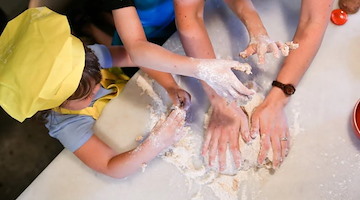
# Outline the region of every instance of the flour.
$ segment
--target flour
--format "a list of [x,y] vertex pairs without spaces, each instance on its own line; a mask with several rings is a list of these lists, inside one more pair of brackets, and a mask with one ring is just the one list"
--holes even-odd
[[165,113],[167,109],[160,97],[154,90],[153,87],[154,81],[147,76],[146,74],[142,74],[137,77],[136,81],[137,85],[141,88],[143,92],[142,94],[146,93],[148,96],[152,98],[152,105],[148,105],[148,107],[150,111],[150,120],[147,125],[147,129],[150,130],[154,127],[159,120],[161,118],[165,119]]
[[[185,136],[176,144],[167,151],[172,153],[164,153],[161,155],[162,159],[174,165],[183,173],[187,180],[190,189],[193,184],[203,185],[208,187],[211,189],[215,196],[222,200],[237,200],[240,198],[246,200],[247,198],[252,199],[258,194],[260,185],[270,174],[266,168],[259,168],[257,161],[257,157],[259,149],[259,136],[250,144],[246,144],[240,139],[240,144],[242,155],[242,164],[239,170],[234,166],[231,153],[227,149],[226,156],[228,161],[225,170],[220,174],[218,171],[218,159],[216,159],[215,165],[211,168],[205,164],[207,160],[201,156],[201,150],[203,139],[203,135],[193,132],[189,126],[187,128]],[[262,101],[263,96],[259,95],[255,95],[253,99],[245,107],[248,113],[251,113],[253,108],[257,106]],[[201,191],[200,190],[193,196],[192,200],[201,199]],[[205,127],[210,115],[209,113],[205,115]]]
[[156,108],[153,112],[162,113],[166,111],[166,105],[165,107],[159,95],[155,92],[153,88],[154,80],[150,79],[146,74],[143,75],[139,75],[137,79],[136,80],[137,85],[143,90],[143,94],[145,93],[153,99],[153,103],[155,104],[151,105]]
[[[269,177],[271,172],[266,165],[260,167],[257,163],[257,158],[260,146],[260,137],[256,137],[252,142],[247,144],[240,138],[239,142],[240,146],[240,150],[242,154],[241,167],[238,169],[234,166],[232,156],[227,148],[226,157],[227,161],[225,170],[220,174],[217,165],[218,161],[217,157],[214,167],[210,167],[206,165],[207,161],[201,154],[201,150],[203,141],[203,133],[194,132],[190,127],[185,127],[181,130],[185,135],[174,145],[166,149],[159,155],[163,160],[172,164],[184,175],[190,192],[195,183],[201,187],[194,193],[190,195],[192,200],[201,200],[206,199],[205,194],[202,188],[209,188],[218,199],[223,200],[249,200],[254,199],[259,195],[261,186]],[[149,106],[150,112],[149,131],[153,128],[157,122],[165,118],[165,113],[158,110],[154,107],[166,108],[161,100],[152,87],[148,80],[141,78],[137,82],[138,86],[142,88],[154,101]],[[262,102],[264,97],[258,93],[253,96],[251,101],[244,105],[244,109],[250,117],[254,108]],[[211,110],[205,115],[204,126],[207,127]],[[272,150],[270,149],[267,161],[272,160]],[[300,128],[295,126],[294,129]]]

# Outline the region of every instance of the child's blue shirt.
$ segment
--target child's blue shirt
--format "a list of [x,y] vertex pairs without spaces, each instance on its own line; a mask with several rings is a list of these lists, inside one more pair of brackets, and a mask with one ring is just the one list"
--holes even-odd
[[[49,135],[57,139],[61,142],[63,146],[73,152],[75,151],[85,143],[86,143],[93,134],[93,130],[92,130],[95,120],[91,116],[81,115],[76,115],[68,114],[66,115],[52,111],[47,118],[48,121],[45,126],[49,129]],[[96,44],[88,46],[89,48],[93,50],[96,56],[98,57],[101,68],[112,68],[112,58],[110,53],[108,49],[103,45]],[[98,99],[112,92],[113,91],[105,89],[101,86],[99,90],[91,104],[92,104]]]

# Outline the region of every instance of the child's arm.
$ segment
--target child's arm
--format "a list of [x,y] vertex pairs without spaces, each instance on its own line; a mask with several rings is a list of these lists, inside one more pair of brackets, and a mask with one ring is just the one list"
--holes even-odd
[[[146,73],[163,87],[165,88],[174,105],[184,108],[186,110],[188,109],[190,105],[190,101],[191,97],[190,94],[178,86],[173,77],[171,74],[150,69],[149,68],[141,67],[142,70]],[[128,54],[123,46],[110,46],[112,47],[108,47],[112,57],[112,62],[114,67],[115,66],[123,67],[136,66],[135,65],[131,60]]]
[[141,66],[165,72],[177,74],[194,77],[206,81],[218,94],[231,100],[237,99],[245,96],[252,95],[254,92],[245,87],[236,77],[231,70],[231,68],[241,69],[243,71],[249,69],[250,65],[240,63],[230,60],[200,59],[195,59],[179,55],[171,52],[158,45],[148,42],[135,8],[130,6],[124,8],[116,9],[112,11],[114,18],[116,28],[132,61],[138,66]]
[[107,46],[111,55],[112,61],[112,65],[118,67],[133,67],[138,66],[132,62],[129,55],[124,47],[125,46]]
[[182,108],[186,110],[190,107],[191,101],[191,95],[186,91],[178,86],[173,77],[171,74],[145,68],[142,67],[141,69],[162,86],[167,92],[174,105]]
[[119,154],[97,137],[94,135],[83,145],[73,153],[88,166],[93,169],[99,172],[115,178],[123,178],[132,174],[141,169],[143,165],[149,162],[157,156],[162,150],[176,142],[185,134],[177,129],[184,125],[185,115],[185,111],[180,109],[175,109],[170,114],[165,121],[158,124],[154,127],[149,137],[135,149]]

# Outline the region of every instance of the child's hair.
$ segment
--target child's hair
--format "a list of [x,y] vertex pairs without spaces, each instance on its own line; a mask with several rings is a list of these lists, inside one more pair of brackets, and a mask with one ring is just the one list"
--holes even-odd
[[[76,90],[66,101],[71,100],[82,99],[87,98],[90,94],[91,96],[91,92],[95,85],[96,85],[100,82],[102,78],[100,70],[100,65],[97,57],[91,49],[85,46],[84,45],[85,53],[85,64],[82,76],[77,89]],[[35,118],[41,122],[42,123],[47,123],[47,117],[51,111],[51,109],[46,110],[40,111],[35,114]]]
[[86,98],[90,95],[93,88],[96,85],[101,82],[101,75],[99,62],[97,57],[91,49],[85,46],[84,45],[85,51],[85,65],[81,79],[79,85],[77,89],[67,100],[71,100],[82,99]]

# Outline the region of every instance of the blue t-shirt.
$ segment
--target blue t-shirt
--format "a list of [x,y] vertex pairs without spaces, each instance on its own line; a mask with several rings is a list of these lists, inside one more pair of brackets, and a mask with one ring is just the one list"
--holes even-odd
[[[113,5],[113,9],[125,7],[134,5],[135,7],[145,32],[147,39],[156,38],[167,37],[173,33],[173,31],[166,28],[175,20],[175,15],[174,11],[173,0],[134,0],[133,4],[125,4],[118,0],[118,6]],[[115,45],[121,45],[122,43],[117,32],[115,32],[112,44]]]
[[[94,134],[92,129],[95,121],[91,116],[81,115],[75,115],[69,114],[65,115],[52,111],[47,118],[48,121],[45,126],[49,129],[49,135],[57,139],[61,142],[63,146],[73,152],[83,145]],[[93,50],[96,56],[98,57],[101,68],[112,68],[112,58],[108,48],[103,45],[96,44],[88,46],[88,47]],[[111,90],[108,90],[101,87],[91,104],[91,105],[98,99],[112,92]]]

